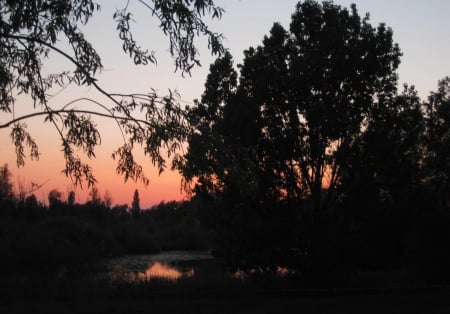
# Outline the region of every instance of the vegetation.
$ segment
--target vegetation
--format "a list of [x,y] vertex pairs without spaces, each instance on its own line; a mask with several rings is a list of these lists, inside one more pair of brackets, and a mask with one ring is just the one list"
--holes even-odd
[[[0,113],[10,117],[1,120],[0,129],[10,128],[12,142],[15,146],[18,166],[24,166],[27,153],[33,159],[38,160],[40,155],[39,146],[28,132],[24,121],[36,116],[45,116],[45,121],[57,130],[66,164],[64,172],[76,184],[81,185],[86,181],[89,187],[96,183],[93,168],[76,154],[79,149],[90,159],[95,157],[95,148],[101,144],[101,135],[93,117],[105,117],[115,120],[123,138],[123,143],[112,155],[117,161],[117,173],[123,175],[125,179],[140,180],[148,185],[148,180],[139,164],[134,161],[133,148],[140,145],[160,172],[166,167],[165,156],[177,154],[186,137],[186,124],[176,93],[171,92],[168,96],[161,97],[153,90],[135,94],[104,90],[96,77],[103,68],[101,57],[85,37],[82,29],[100,10],[100,5],[95,0],[52,0],[38,1],[34,0],[18,1],[1,0],[0,5]],[[155,0],[150,1],[136,0],[143,10],[148,11],[150,17],[157,19],[162,32],[169,38],[170,45],[169,50],[175,61],[175,68],[185,74],[201,62],[194,40],[201,35],[207,37],[209,48],[213,54],[223,54],[222,36],[211,31],[202,19],[209,14],[214,18],[220,18],[224,10],[214,5],[213,0],[197,0],[177,1]],[[133,15],[129,7],[129,2],[125,2],[125,7],[116,11],[113,17],[124,52],[132,59],[135,65],[155,64],[157,60],[155,53],[140,46],[133,37],[132,31]],[[94,99],[82,98],[74,99],[66,104],[53,104],[50,100],[54,86],[65,87],[71,84],[90,87],[106,98],[107,102],[101,103]],[[52,61],[54,56],[64,58],[73,68],[62,69],[60,73],[46,73],[45,64]],[[28,114],[16,116],[16,99],[19,94],[27,96],[30,102]],[[79,103],[89,104],[89,110],[76,108]]]
[[[369,16],[361,17],[353,4],[349,10],[330,2],[302,1],[297,5],[288,31],[276,22],[260,46],[247,49],[237,74],[230,53],[221,57],[211,66],[202,98],[187,110],[191,128],[188,151],[179,165],[189,191],[210,208],[209,221],[218,234],[218,253],[232,265],[243,267],[288,265],[301,270],[310,285],[328,286],[336,284],[334,277],[348,276],[360,269],[376,271],[418,267],[428,282],[444,282],[448,276],[448,255],[445,244],[449,239],[442,225],[448,225],[448,158],[446,141],[448,130],[446,108],[450,103],[449,77],[440,81],[438,89],[427,101],[420,100],[413,86],[406,86],[398,90],[397,71],[401,55],[398,45],[393,42],[391,29],[382,23],[375,28],[369,22]],[[441,270],[433,275],[427,271],[432,262]],[[432,251],[422,251],[426,247]]]
[[[209,240],[209,231],[200,225],[195,216],[193,207],[188,204],[176,202],[162,203],[150,209],[140,211],[136,215],[136,191],[130,206],[126,205],[107,206],[106,202],[96,197],[84,204],[72,204],[69,200],[62,200],[60,191],[52,190],[49,194],[49,206],[38,203],[34,196],[21,201],[15,198],[2,200],[0,235],[2,253],[10,258],[2,259],[3,269],[8,271],[12,269],[21,270],[33,268],[35,270],[46,269],[50,272],[57,272],[62,267],[80,267],[102,259],[124,254],[148,254],[166,250],[194,250],[211,248],[212,244]],[[8,173],[6,164],[1,171]]]
[[[49,191],[48,206],[41,205],[32,193],[21,196],[14,192],[7,164],[0,169],[0,244],[2,277],[8,278],[9,270],[57,279],[61,273],[87,273],[98,260],[122,254],[154,253],[163,250],[210,249],[231,268],[249,270],[260,268],[272,273],[280,266],[296,270],[296,277],[279,284],[283,288],[377,288],[396,285],[411,286],[450,284],[450,255],[448,248],[450,237],[450,162],[448,148],[450,144],[450,77],[443,78],[427,100],[421,100],[413,86],[398,87],[397,74],[401,51],[392,39],[393,31],[384,24],[372,27],[368,15],[362,18],[354,5],[347,9],[327,1],[322,3],[306,0],[297,4],[289,30],[276,23],[259,47],[246,49],[243,63],[236,68],[230,53],[226,52],[211,65],[202,97],[180,114],[186,123],[182,139],[174,135],[179,125],[163,116],[168,132],[161,138],[178,141],[187,138],[189,146],[186,155],[173,160],[184,178],[185,188],[191,195],[190,201],[161,203],[150,210],[141,209],[139,191],[135,190],[129,205],[111,206],[110,201],[101,199],[95,186],[91,191],[91,200],[84,204],[76,204],[73,192],[64,200],[58,190]],[[151,143],[148,152],[162,143],[152,137],[162,134],[147,129],[130,139],[129,145]],[[108,293],[146,295],[156,287],[145,283],[134,287],[107,288]],[[86,148],[89,155],[93,137],[81,138],[70,128],[65,143]],[[276,279],[262,276],[249,283],[248,288],[276,286]],[[86,84],[96,84],[91,78],[95,71],[78,69],[72,80],[87,79]],[[70,124],[71,113],[48,110],[43,99],[45,115],[59,114],[58,119]],[[125,176],[140,177],[130,159],[123,159]],[[17,132],[19,158],[23,152],[20,145],[28,136],[20,126]],[[204,282],[182,282],[178,287],[205,288]],[[122,127],[129,132],[137,122],[127,116]],[[133,102],[121,102],[112,112],[134,107]],[[238,286],[235,281],[226,279],[223,286],[232,290]],[[92,124],[80,116],[73,123],[87,126]],[[215,8],[210,1],[200,1],[206,9]],[[126,16],[120,10],[117,14],[121,26]],[[203,11],[201,7],[189,12],[197,16]],[[122,29],[123,41],[131,40]],[[185,63],[180,63],[181,70],[189,70]],[[127,150],[122,150],[119,156],[129,156]],[[135,57],[140,50],[130,50]],[[2,105],[6,110],[13,102]]]

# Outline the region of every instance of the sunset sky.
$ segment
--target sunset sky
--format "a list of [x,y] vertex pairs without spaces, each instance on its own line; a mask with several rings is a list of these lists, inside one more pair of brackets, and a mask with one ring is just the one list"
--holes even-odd
[[[158,59],[158,66],[136,67],[123,52],[112,17],[116,8],[122,8],[127,0],[113,1],[99,1],[102,8],[84,29],[85,35],[102,57],[104,69],[97,77],[100,86],[110,92],[128,93],[135,92],[144,93],[155,87],[163,97],[169,89],[179,91],[184,104],[189,104],[201,96],[209,65],[214,59],[207,50],[207,43],[203,38],[197,41],[203,67],[194,69],[191,77],[182,78],[180,72],[174,73],[173,61],[168,54],[168,39],[164,37],[148,10],[136,1],[130,1],[135,21],[132,31],[142,46],[155,51]],[[394,38],[403,52],[402,62],[399,69],[399,83],[415,85],[422,99],[426,98],[430,91],[436,90],[438,80],[450,74],[450,0],[338,0],[334,2],[346,7],[355,2],[360,14],[370,13],[372,26],[384,21],[394,32]],[[96,118],[102,135],[102,145],[95,150],[97,158],[91,161],[98,181],[98,188],[102,197],[108,191],[114,204],[131,204],[134,189],[139,189],[142,209],[163,201],[179,200],[184,197],[180,189],[180,175],[167,169],[160,177],[140,151],[136,152],[150,179],[150,184],[146,187],[140,183],[128,182],[124,184],[122,177],[115,174],[115,163],[111,158],[111,153],[121,144],[119,130],[109,121]],[[230,51],[237,65],[243,60],[243,50],[260,44],[264,35],[268,33],[273,23],[278,22],[288,28],[297,1],[287,0],[224,0],[215,2],[226,10],[221,20],[208,22],[211,28],[225,36],[224,44]],[[42,154],[39,161],[26,160],[26,166],[17,169],[14,150],[9,137],[10,129],[0,129],[0,163],[9,165],[16,188],[19,182],[25,187],[32,182],[45,185],[35,193],[39,199],[46,200],[49,190],[57,188],[66,196],[73,187],[71,181],[62,174],[64,162],[56,130],[49,124],[43,124],[43,117],[26,121],[29,131],[38,143]],[[108,102],[94,90],[83,87],[54,88],[50,103],[57,108],[76,98],[89,97],[101,102]],[[44,69],[49,72],[57,72],[72,66],[58,56],[53,55]],[[15,107],[16,117],[32,111],[32,100],[20,96]],[[76,188],[77,202],[87,201],[88,189]],[[12,116],[0,112],[0,124],[10,120]],[[92,104],[79,102],[77,108],[89,108]]]

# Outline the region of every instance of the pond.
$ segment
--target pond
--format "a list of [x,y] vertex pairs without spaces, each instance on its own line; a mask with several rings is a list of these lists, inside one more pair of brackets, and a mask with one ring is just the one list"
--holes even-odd
[[215,265],[216,271],[223,271],[221,263],[213,257],[209,251],[168,251],[157,254],[147,255],[130,255],[111,259],[107,261],[108,276],[113,280],[142,281],[157,279],[163,279],[171,281],[175,281],[184,278],[194,277],[207,263],[210,269],[211,265]]
[[[168,251],[157,254],[147,255],[130,255],[111,259],[107,261],[108,276],[111,280],[128,281],[132,282],[158,280],[176,281],[186,278],[204,279],[208,281],[213,280],[224,280],[231,279],[244,280],[253,275],[262,274],[267,274],[268,271],[260,268],[243,271],[239,269],[232,271],[226,267],[224,262],[212,256],[211,251]],[[271,274],[278,278],[295,274],[294,270],[283,267],[278,267]]]

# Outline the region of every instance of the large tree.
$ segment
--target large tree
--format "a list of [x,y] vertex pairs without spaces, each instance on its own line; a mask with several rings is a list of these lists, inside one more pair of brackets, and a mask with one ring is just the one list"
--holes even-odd
[[[88,185],[95,184],[95,179],[92,168],[77,155],[77,149],[82,149],[88,158],[96,157],[94,150],[101,142],[101,135],[93,117],[107,117],[115,120],[123,136],[123,144],[114,152],[113,157],[118,160],[117,172],[128,178],[149,183],[141,167],[133,159],[133,147],[139,144],[161,172],[165,165],[164,156],[176,153],[186,136],[186,127],[181,108],[174,94],[162,97],[152,90],[137,94],[117,93],[103,89],[97,77],[103,67],[101,57],[84,35],[82,29],[100,9],[100,4],[93,0],[26,0],[22,1],[0,0],[0,111],[2,115],[0,129],[10,128],[12,140],[16,149],[18,166],[24,166],[27,146],[31,159],[38,159],[40,154],[38,145],[26,129],[25,120],[35,116],[45,116],[45,122],[53,126],[59,134],[66,165],[65,174],[77,184],[87,181]],[[162,31],[168,38],[170,55],[175,59],[175,68],[184,74],[189,73],[193,66],[200,64],[198,51],[194,43],[197,36],[206,36],[212,54],[223,53],[222,36],[211,31],[202,19],[208,15],[219,19],[224,11],[210,0],[136,0],[143,10],[147,10],[150,18],[156,18]],[[155,53],[140,46],[133,36],[131,29],[133,18],[128,1],[125,6],[117,10],[113,16],[124,51],[137,66],[156,63]],[[49,90],[56,85],[65,86],[69,84],[90,86],[106,97],[109,101],[100,103],[94,99],[77,99],[56,108],[49,100]],[[55,54],[69,61],[73,66],[58,73],[45,74],[45,65]],[[19,94],[26,95],[31,101],[29,113],[23,116],[15,116],[16,99]],[[92,104],[90,110],[76,109],[75,104],[81,101]],[[139,110],[144,113],[144,118],[138,114]]]
[[[188,179],[198,177],[203,186],[215,187],[214,191],[233,191],[232,196],[240,196],[239,203],[235,197],[234,205],[256,199],[250,206],[261,207],[261,213],[281,200],[298,207],[309,235],[309,244],[307,249],[310,253],[319,246],[315,244],[327,231],[320,227],[322,218],[330,213],[342,191],[341,187],[356,145],[360,142],[371,121],[378,118],[374,116],[378,108],[386,106],[395,111],[396,104],[414,97],[406,94],[397,100],[397,68],[400,62],[401,51],[393,41],[393,31],[383,24],[373,28],[367,15],[361,18],[354,4],[349,10],[326,0],[323,4],[308,0],[297,4],[289,30],[278,24],[274,24],[269,35],[264,38],[262,45],[245,51],[245,57],[240,69],[239,84],[223,97],[211,87],[233,81],[235,76],[229,61],[218,60],[216,68],[212,68],[205,89],[205,94],[214,96],[213,100],[204,98],[192,112],[199,115],[198,120],[209,127],[203,130],[198,123],[190,141],[190,150],[187,156]],[[202,168],[205,159],[218,168]],[[219,112],[213,116],[206,115],[210,112]],[[209,83],[213,77],[216,85]],[[241,219],[246,215],[241,209]]]
[[[292,116],[299,117],[299,134],[297,138],[299,150],[296,160],[301,174],[301,179],[312,197],[314,213],[319,214],[329,206],[341,179],[341,171],[346,165],[348,151],[362,132],[371,114],[383,99],[391,98],[396,91],[397,79],[396,70],[399,64],[401,54],[397,45],[393,43],[392,30],[381,23],[376,29],[369,22],[369,15],[361,19],[354,4],[349,11],[331,2],[325,2],[321,5],[313,1],[306,1],[298,5],[290,26],[292,47],[290,71],[291,87],[290,110],[295,111]],[[323,188],[327,188],[327,194],[323,197]]]
[[[258,164],[267,163],[267,158],[274,158],[271,168],[278,167],[275,172],[283,183],[277,189],[293,195],[302,195],[300,189],[312,197],[314,210],[319,212],[328,206],[340,182],[342,169],[345,165],[349,150],[363,132],[375,109],[393,98],[396,94],[397,76],[396,71],[401,53],[397,45],[392,42],[392,30],[381,23],[376,29],[369,22],[369,17],[361,18],[353,5],[350,10],[328,2],[305,1],[298,4],[293,15],[289,33],[279,24],[274,25],[269,36],[264,39],[263,46],[246,50],[238,89],[234,93],[238,96],[220,99],[214,103],[203,101],[198,107],[216,108],[218,103],[222,103],[223,118],[228,113],[241,110],[247,119],[246,124],[235,127],[242,118],[235,114],[222,129],[222,133],[240,140],[244,146],[251,146],[258,151]],[[196,136],[211,134],[198,130]],[[323,196],[323,188],[328,188],[327,196]],[[251,137],[251,126],[255,136]],[[208,117],[202,116],[204,120],[208,121]]]

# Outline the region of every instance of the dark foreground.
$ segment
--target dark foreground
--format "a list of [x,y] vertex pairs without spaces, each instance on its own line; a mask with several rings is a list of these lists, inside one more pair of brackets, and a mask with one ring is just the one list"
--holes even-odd
[[175,313],[315,313],[345,314],[360,313],[370,314],[375,313],[424,313],[428,314],[445,313],[450,313],[450,289],[434,289],[407,291],[403,290],[351,292],[336,292],[330,291],[326,293],[311,291],[281,291],[257,290],[241,292],[237,291],[213,291],[205,289],[193,291],[177,292],[175,296],[166,291],[145,299],[137,299],[95,300],[47,302],[43,301],[26,303],[4,305],[0,306],[0,312],[4,314],[13,313],[56,313],[60,314],[85,313],[162,313],[166,314]]

